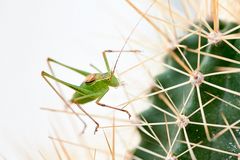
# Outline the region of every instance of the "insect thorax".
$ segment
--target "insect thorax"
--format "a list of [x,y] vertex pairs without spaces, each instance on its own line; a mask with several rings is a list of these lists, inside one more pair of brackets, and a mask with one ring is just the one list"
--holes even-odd
[[96,73],[90,74],[87,76],[86,77],[84,83],[88,84],[92,84],[98,81],[101,81],[102,83],[106,83],[108,86],[117,87],[119,86],[119,82],[115,75],[112,75],[111,72],[106,72],[108,73]]

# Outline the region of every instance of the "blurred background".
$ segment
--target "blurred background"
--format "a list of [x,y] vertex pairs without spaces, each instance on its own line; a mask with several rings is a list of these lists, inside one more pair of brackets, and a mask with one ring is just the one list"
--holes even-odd
[[[99,0],[20,0],[0,0],[0,71],[1,75],[0,82],[0,95],[1,99],[0,110],[0,159],[41,159],[39,155],[39,151],[45,153],[54,152],[52,145],[48,137],[51,132],[51,127],[50,123],[52,114],[40,109],[42,107],[56,108],[59,109],[63,108],[62,102],[44,81],[41,77],[40,72],[44,70],[48,71],[46,60],[48,56],[65,63],[83,70],[94,71],[88,66],[91,63],[105,70],[101,52],[106,49],[115,49],[119,50],[123,45],[125,39],[140,17],[125,1]],[[67,81],[78,85],[84,78],[75,74],[68,70],[63,69],[56,66],[55,70],[57,75]],[[122,70],[135,61],[131,55],[123,55],[120,64]],[[91,121],[85,120],[88,124],[88,128],[86,132],[92,136],[95,125]],[[98,112],[95,104],[90,104],[90,113],[94,113]],[[143,28],[149,37],[155,32],[148,31],[144,25],[138,26]],[[111,55],[110,59],[112,66],[115,60],[116,55]],[[71,95],[72,91],[67,90],[65,95]],[[60,131],[65,133],[72,132],[66,129]],[[54,117],[53,119],[61,123],[60,119]],[[108,102],[113,104],[121,101],[120,97],[117,102]],[[125,115],[120,115],[126,119]],[[74,122],[78,125],[78,121]],[[83,126],[79,125],[79,129]]]

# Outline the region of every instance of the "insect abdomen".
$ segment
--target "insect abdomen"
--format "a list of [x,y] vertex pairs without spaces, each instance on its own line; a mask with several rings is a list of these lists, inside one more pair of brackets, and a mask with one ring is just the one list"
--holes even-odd
[[72,97],[71,102],[77,104],[84,104],[92,101],[98,98],[98,95],[91,95],[93,96],[90,95],[86,96],[88,95],[83,95],[78,92],[75,92]]

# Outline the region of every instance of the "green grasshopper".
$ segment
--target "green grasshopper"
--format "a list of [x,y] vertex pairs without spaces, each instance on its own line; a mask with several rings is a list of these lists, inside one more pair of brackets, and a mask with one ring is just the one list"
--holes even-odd
[[[47,77],[68,87],[74,90],[75,92],[72,97],[70,101],[72,103],[77,105],[79,109],[81,109],[96,125],[95,131],[94,133],[98,130],[99,126],[99,123],[90,116],[80,105],[83,104],[94,101],[95,100],[96,104],[100,106],[109,108],[117,110],[124,112],[128,114],[129,118],[131,117],[130,113],[126,110],[114,107],[101,103],[100,101],[105,95],[109,90],[110,87],[116,87],[120,86],[120,82],[119,80],[114,74],[116,67],[117,63],[122,52],[140,52],[137,50],[113,51],[114,50],[104,50],[106,51],[102,52],[107,72],[103,73],[96,67],[92,65],[91,66],[96,69],[99,73],[91,73],[71,67],[55,60],[50,58],[47,59],[52,75],[42,71],[42,74],[41,74],[44,79],[57,94],[63,101],[78,117],[84,124],[84,128],[83,131],[85,130],[86,126],[85,122],[79,117],[77,113],[73,110],[65,99],[61,94],[59,91],[57,91],[47,78]],[[55,77],[53,71],[49,62],[57,64],[63,67],[67,68],[80,74],[84,76],[85,76],[85,80],[79,85],[75,85],[64,81]],[[120,52],[114,66],[114,69],[111,71],[106,54],[107,53],[112,53],[114,52]]]

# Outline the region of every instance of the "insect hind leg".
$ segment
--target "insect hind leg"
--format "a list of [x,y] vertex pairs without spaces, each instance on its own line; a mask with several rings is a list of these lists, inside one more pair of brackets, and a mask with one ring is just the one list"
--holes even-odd
[[75,105],[88,116],[96,125],[95,129],[94,134],[98,131],[99,125],[99,123],[89,114],[78,104]]
[[[43,78],[52,89],[58,96],[63,102],[67,108],[69,108],[76,116],[82,123],[84,125],[83,129],[81,133],[83,134],[85,132],[87,125],[83,119],[74,111],[68,102],[62,94],[61,96],[61,92],[56,89],[53,85],[53,83],[52,85],[48,79],[47,79],[45,74],[43,74],[45,72],[42,72],[42,75]],[[51,67],[50,71],[52,69]]]
[[[65,103],[66,101],[67,102],[66,98],[61,87],[58,82],[55,81],[55,83],[57,87],[57,89],[56,89],[62,97],[61,99],[64,99],[65,102],[64,101],[64,105]],[[48,69],[50,70],[51,76],[52,74],[55,78],[56,75],[52,66],[50,62],[51,62],[50,58],[48,58],[47,61]],[[65,106],[67,108],[66,104]]]

